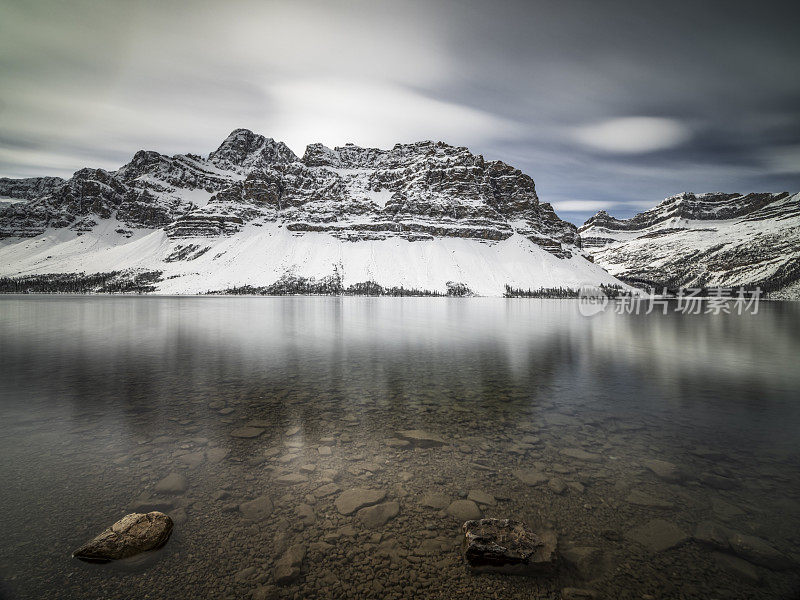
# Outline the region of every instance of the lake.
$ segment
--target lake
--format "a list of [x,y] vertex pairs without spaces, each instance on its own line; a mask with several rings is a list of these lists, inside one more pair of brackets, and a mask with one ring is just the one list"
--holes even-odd
[[[799,598],[800,590],[800,304],[762,302],[758,314],[617,314],[610,310],[590,318],[580,315],[576,301],[473,298],[192,297],[4,296],[0,298],[0,502],[3,542],[0,548],[0,595],[4,598],[384,598],[557,598],[564,587],[592,589],[606,598]],[[482,516],[519,518],[535,530],[555,530],[563,558],[555,574],[534,578],[469,573],[459,554],[463,517],[476,509]],[[97,566],[71,558],[72,551],[129,512],[155,509],[169,513],[177,524],[167,546],[143,560]],[[342,512],[336,501],[351,488],[365,488],[397,509],[375,523]],[[288,548],[303,549],[299,573],[278,584],[275,567]]]

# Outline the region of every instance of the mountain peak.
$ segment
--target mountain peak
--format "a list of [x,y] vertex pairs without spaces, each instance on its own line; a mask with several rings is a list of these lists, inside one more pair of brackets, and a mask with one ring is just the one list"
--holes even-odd
[[215,151],[211,152],[209,156],[209,161],[220,168],[236,170],[251,167],[258,162],[271,163],[278,163],[293,162],[298,160],[296,155],[282,142],[269,138],[245,128],[239,128],[232,131]]

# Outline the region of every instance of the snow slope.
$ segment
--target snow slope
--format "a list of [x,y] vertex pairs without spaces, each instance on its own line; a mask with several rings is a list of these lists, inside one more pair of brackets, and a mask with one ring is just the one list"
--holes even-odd
[[[335,269],[341,275],[344,286],[371,281],[387,288],[400,287],[446,292],[448,281],[463,283],[478,295],[501,296],[507,284],[517,288],[564,287],[577,288],[584,284],[619,283],[606,272],[577,254],[567,259],[558,258],[519,234],[493,244],[472,239],[444,237],[422,242],[393,237],[387,239],[348,242],[323,232],[310,232],[297,235],[276,224],[246,226],[232,236],[170,239],[163,230],[136,230],[129,239],[121,239],[114,231],[118,225],[110,221],[106,226],[77,237],[65,230],[50,230],[37,238],[9,239],[0,242],[0,273],[8,277],[52,273],[98,273],[132,269],[163,272],[162,280],[156,285],[158,294],[197,294],[243,286],[268,286],[286,274],[317,279],[332,276]],[[169,260],[184,248],[192,248],[189,259]]]

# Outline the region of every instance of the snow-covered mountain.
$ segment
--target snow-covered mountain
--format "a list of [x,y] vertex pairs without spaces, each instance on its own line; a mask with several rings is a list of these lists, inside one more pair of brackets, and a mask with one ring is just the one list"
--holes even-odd
[[719,193],[698,194],[684,193],[666,199],[654,208],[629,219],[619,220],[602,211],[591,218],[579,229],[584,248],[594,256],[595,262],[615,275],[629,280],[669,287],[757,286],[778,296],[783,292],[800,299],[800,194],[768,193],[742,195]]
[[156,291],[163,293],[203,293],[244,287],[269,290],[312,289],[332,280],[341,288],[399,288],[445,292],[459,283],[480,295],[502,295],[506,285],[526,289],[618,283],[616,279],[584,256],[576,227],[558,218],[550,205],[539,201],[532,178],[501,161],[488,161],[464,148],[431,141],[397,145],[387,150],[348,145],[331,149],[319,144],[308,145],[301,159],[281,142],[239,128],[206,158],[192,154],[171,156],[142,150],[117,171],[84,168],[67,180],[44,178],[0,181],[0,197],[21,200],[0,209],[0,276],[15,277],[62,273],[148,273]]

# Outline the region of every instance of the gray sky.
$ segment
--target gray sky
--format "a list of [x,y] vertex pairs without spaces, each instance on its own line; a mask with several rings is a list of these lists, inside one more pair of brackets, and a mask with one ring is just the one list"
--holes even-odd
[[82,166],[118,167],[140,148],[168,153],[211,151],[233,129],[242,126],[286,142],[298,155],[311,142],[387,147],[399,142],[438,138],[519,167],[535,179],[541,200],[552,202],[561,217],[579,223],[601,208],[626,217],[680,191],[800,191],[800,10],[796,2],[532,1],[325,1],[179,2],[0,0],[0,176],[68,175]]

